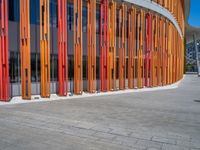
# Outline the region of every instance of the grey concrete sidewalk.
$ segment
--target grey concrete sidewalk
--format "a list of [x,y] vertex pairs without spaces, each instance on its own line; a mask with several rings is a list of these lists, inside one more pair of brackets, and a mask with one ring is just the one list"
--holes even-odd
[[178,88],[170,90],[139,93],[133,93],[117,95],[66,100],[56,101],[41,103],[34,103],[15,105],[10,105],[0,106],[0,150],[83,150],[119,150],[127,150],[125,149],[135,150],[200,150],[200,102],[195,102],[200,99],[200,79],[193,75],[187,75]]

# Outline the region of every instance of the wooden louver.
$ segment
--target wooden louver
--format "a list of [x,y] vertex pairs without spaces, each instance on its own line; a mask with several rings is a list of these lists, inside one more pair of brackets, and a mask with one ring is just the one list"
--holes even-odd
[[136,8],[134,8],[133,6],[129,9],[128,13],[128,17],[129,15],[128,20],[128,88],[131,89],[136,87],[135,81],[136,79]]
[[83,86],[82,71],[82,0],[74,0],[74,93],[77,94],[82,94],[83,90]]
[[61,96],[67,96],[68,90],[68,68],[67,59],[68,61],[67,52],[67,0],[58,0],[58,94]]
[[93,93],[96,92],[96,0],[88,0],[88,91],[89,93]]
[[25,99],[31,99],[31,76],[30,53],[30,10],[29,5],[30,1],[28,0],[20,0],[20,47],[21,65],[21,80],[22,98]]
[[101,0],[100,7],[100,90],[104,92],[107,91],[108,73],[108,66],[107,62],[108,58],[108,26],[108,0]]
[[112,90],[116,90],[116,33],[116,2],[113,0],[109,3],[108,24],[108,28],[109,38],[109,42],[108,59],[108,90],[110,91]]
[[50,24],[49,15],[49,0],[40,0],[40,52],[41,70],[41,86],[40,84],[41,90],[41,97],[50,97],[50,27],[49,22]]
[[119,10],[119,36],[118,41],[119,39],[118,43],[119,53],[119,70],[118,68],[119,74],[118,72],[119,76],[119,89],[122,90],[126,88],[126,28],[127,30],[126,25],[127,8],[126,5],[123,3],[122,3]]
[[1,59],[0,64],[0,100],[4,101],[8,101],[10,99],[9,92],[9,85],[10,87],[9,78],[9,71],[8,54],[8,27],[7,4],[7,0],[0,0],[0,61]]

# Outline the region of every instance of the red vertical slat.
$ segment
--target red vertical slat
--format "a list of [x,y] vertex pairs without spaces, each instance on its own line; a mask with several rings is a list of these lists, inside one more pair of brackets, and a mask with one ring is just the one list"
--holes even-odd
[[107,91],[107,65],[108,49],[108,0],[101,0],[100,9],[100,90],[103,91]]
[[151,88],[152,84],[152,80],[151,75],[152,77],[152,72],[149,70],[151,70],[150,66],[151,68],[152,59],[151,61],[152,51],[152,15],[148,13],[146,16],[146,32],[145,36],[146,34],[145,41],[145,86],[148,87],[150,86]]
[[0,100],[4,101],[8,101],[10,97],[9,96],[9,74],[8,57],[8,25],[7,8],[7,0],[0,0],[0,19],[0,54]]
[[61,96],[66,96],[68,92],[68,73],[67,56],[67,0],[58,0],[58,84],[59,82],[58,90],[58,94]]

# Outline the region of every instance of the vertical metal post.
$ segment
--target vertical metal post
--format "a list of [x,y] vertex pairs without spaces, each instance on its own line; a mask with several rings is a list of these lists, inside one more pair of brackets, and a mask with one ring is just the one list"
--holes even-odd
[[96,92],[96,0],[88,0],[88,91],[89,93],[93,93]]
[[50,23],[49,14],[49,0],[40,0],[40,53],[41,71],[41,86],[40,84],[41,90],[41,97],[50,97],[50,28],[49,21]]
[[77,94],[82,94],[83,90],[82,67],[82,0],[74,0],[74,93]]
[[67,96],[68,90],[68,66],[67,45],[67,0],[58,0],[58,92],[59,96]]
[[3,101],[8,101],[10,98],[10,94],[9,88],[10,90],[9,72],[8,54],[8,27],[7,4],[7,0],[0,0],[0,35],[0,70],[0,100]]
[[20,0],[20,47],[21,65],[21,80],[22,94],[22,98],[25,99],[31,99],[31,69],[30,58],[31,60],[30,53],[30,11],[29,7],[30,1],[28,0]]

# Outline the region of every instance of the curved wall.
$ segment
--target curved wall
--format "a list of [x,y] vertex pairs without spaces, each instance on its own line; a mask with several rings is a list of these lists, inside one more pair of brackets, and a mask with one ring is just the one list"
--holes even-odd
[[[0,100],[9,100],[9,97],[20,96],[25,99],[31,99],[31,95],[39,95],[42,89],[46,92],[45,97],[49,97],[52,94],[58,94],[61,96],[66,96],[70,93],[81,94],[84,92],[95,93],[98,91],[102,92],[149,87],[163,86],[174,83],[183,77],[184,47],[183,43],[184,31],[184,22],[182,0],[116,0],[94,0],[90,1],[82,0],[43,0],[44,3],[51,3],[44,6],[48,7],[42,12],[37,8],[43,7],[39,0],[25,0],[31,4],[25,19],[19,19],[20,6],[25,6],[24,0],[16,1],[12,5],[13,0],[9,0],[9,5],[8,10],[9,14],[8,27],[8,50],[4,49],[9,53],[8,61],[9,67],[9,75],[5,76],[10,79],[10,95]],[[24,61],[20,61],[24,55],[25,51],[20,48],[20,40],[22,45],[29,39],[31,44],[25,47],[31,51],[26,51],[26,55],[30,55],[30,57],[24,57]],[[20,30],[22,26],[26,28],[26,33]],[[60,5],[64,2],[67,3],[67,12],[65,5]],[[23,72],[23,82],[20,74]],[[46,83],[41,84],[41,78]],[[41,40],[48,37],[48,41]],[[25,65],[28,61],[32,65]],[[40,24],[40,19],[43,15],[42,22]],[[27,69],[32,72],[27,74]],[[0,88],[4,85],[0,82]],[[45,60],[50,59],[50,63]],[[41,75],[42,72],[47,75]],[[57,17],[57,9],[59,13]],[[41,85],[46,88],[41,88]],[[0,81],[2,80],[0,75]]]

